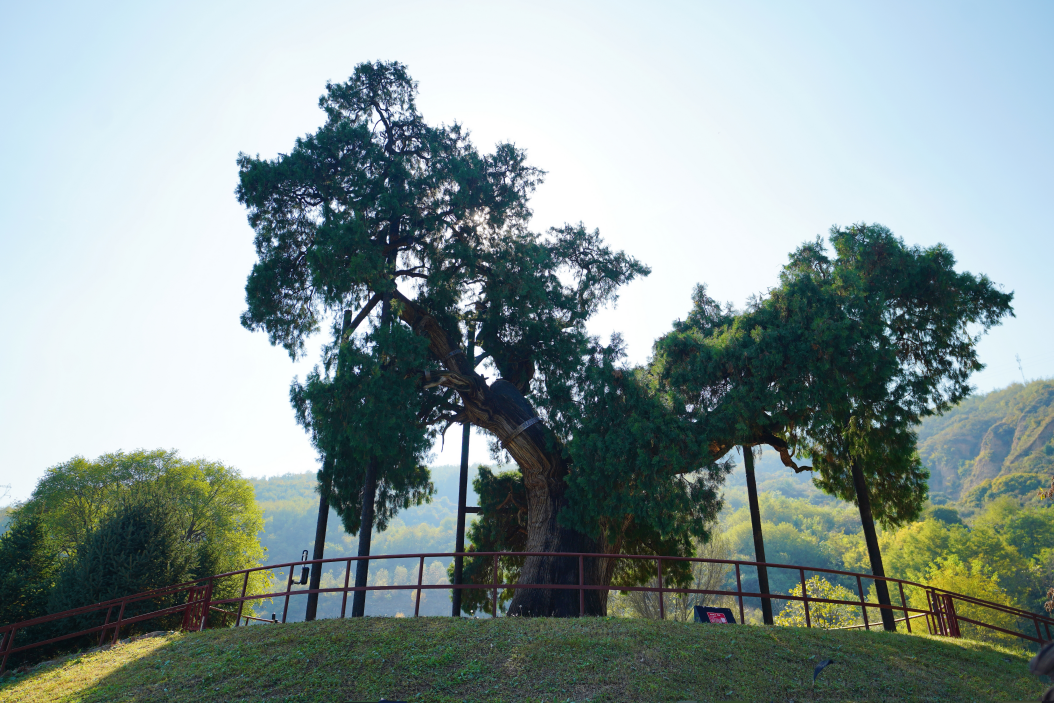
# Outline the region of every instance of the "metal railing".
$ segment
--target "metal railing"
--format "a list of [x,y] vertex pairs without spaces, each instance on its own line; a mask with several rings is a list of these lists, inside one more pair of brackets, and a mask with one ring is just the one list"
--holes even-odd
[[[806,626],[811,628],[810,604],[822,603],[860,608],[863,622],[843,629],[882,627],[880,622],[871,623],[868,609],[886,609],[904,615],[895,622],[903,622],[911,634],[913,619],[925,618],[929,634],[961,638],[961,622],[1040,644],[1051,641],[1054,618],[905,580],[836,570],[792,565],[694,557],[582,553],[514,552],[438,552],[306,560],[245,569],[16,623],[0,626],[0,675],[4,672],[10,655],[98,632],[98,646],[103,645],[108,631],[112,630],[112,643],[118,642],[122,627],[182,612],[182,630],[195,631],[206,629],[210,613],[219,612],[234,619],[234,627],[241,626],[243,620],[277,624],[287,620],[291,596],[342,593],[340,617],[345,618],[348,592],[416,590],[414,617],[419,615],[423,590],[490,590],[491,617],[499,616],[499,591],[523,589],[578,590],[579,615],[585,614],[586,591],[634,591],[659,593],[659,617],[665,619],[665,594],[689,594],[727,596],[737,599],[741,623],[745,620],[744,598],[802,601]],[[577,558],[578,584],[557,584],[500,583],[500,559],[534,556]],[[618,586],[584,583],[585,559],[648,560],[655,561],[657,586]],[[663,564],[672,562],[706,563],[732,566],[735,572],[736,590],[663,587]],[[424,584],[425,558],[446,559],[460,556],[469,559],[492,558],[492,583]],[[353,562],[370,561],[418,559],[417,584],[349,586]],[[760,567],[797,571],[802,588],[801,595],[743,591],[742,567]],[[19,631],[68,618],[81,617],[106,610],[103,624],[16,647],[14,639]],[[805,572],[841,577],[856,581],[858,598],[854,600],[833,599],[810,596]],[[317,567],[344,564],[343,587],[293,590],[295,569],[305,566]],[[956,603],[997,613],[1034,625],[1035,636],[964,616],[957,611]],[[284,590],[260,594],[247,594],[250,573],[275,572],[289,568]],[[261,618],[243,613],[247,602],[284,598],[281,620]],[[885,605],[866,600],[864,580],[895,586],[901,603]],[[182,603],[132,617],[124,617],[129,605],[162,597],[186,598]],[[214,586],[218,580],[241,576],[241,594],[236,597],[213,599]],[[925,595],[926,608],[911,606],[904,589],[920,589]],[[236,613],[219,606],[237,606]]]

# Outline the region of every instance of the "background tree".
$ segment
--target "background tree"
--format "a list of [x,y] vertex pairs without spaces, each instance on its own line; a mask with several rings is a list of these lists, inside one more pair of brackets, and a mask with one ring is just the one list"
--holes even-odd
[[49,546],[43,522],[38,514],[27,514],[24,518],[14,523],[8,531],[0,537],[0,623],[8,624],[41,616],[47,613],[48,597],[53,586],[58,563],[54,550]]
[[[638,491],[623,512],[608,519],[591,495],[576,506],[568,495],[569,478],[605,469],[587,458],[616,454],[603,444],[620,440],[612,428],[590,420],[591,394],[625,394],[628,406],[670,437],[684,437],[683,418],[656,419],[668,410],[648,381],[617,375],[618,343],[605,350],[586,331],[586,321],[614,299],[618,287],[647,272],[642,263],[605,247],[599,235],[580,225],[550,229],[544,236],[529,231],[527,198],[543,175],[526,164],[523,151],[503,143],[490,155],[479,154],[459,125],[431,127],[416,112],[416,86],[399,63],[361,64],[347,83],[330,85],[320,101],[328,120],[317,132],[298,140],[290,153],[269,161],[242,155],[238,198],[248,209],[259,259],[248,279],[245,327],[264,330],[295,357],[303,353],[305,340],[327,320],[369,320],[367,334],[345,340],[336,321],[324,365],[333,369],[344,345],[365,355],[358,371],[340,369],[351,387],[366,388],[350,376],[389,373],[368,395],[374,398],[391,384],[414,380],[417,397],[399,395],[386,406],[394,421],[367,438],[353,439],[356,424],[366,419],[365,401],[332,400],[333,411],[314,411],[316,399],[293,388],[324,456],[334,455],[334,481],[348,486],[343,496],[332,494],[346,527],[365,529],[427,487],[417,448],[430,427],[466,421],[488,432],[519,467],[527,513],[523,548],[541,552],[608,551],[633,545],[689,545],[687,529],[701,533],[703,519],[717,508],[717,495],[708,477],[721,475],[716,466],[668,451],[677,464],[650,474],[668,455],[648,455],[653,438],[634,434],[639,451],[625,468],[669,491],[669,509],[649,508],[646,494]],[[525,614],[578,614],[577,597],[569,592],[525,588],[514,597],[514,609]],[[518,574],[524,583],[570,583],[578,581],[575,560],[536,556],[525,561]],[[370,466],[393,487],[390,500],[368,495]],[[585,576],[590,584],[610,581],[612,566],[591,559]],[[476,360],[466,359],[468,317],[476,322]],[[404,458],[382,465],[376,447],[400,447]],[[590,595],[587,612],[604,612],[600,595]],[[495,381],[473,369],[482,360]],[[322,368],[318,381],[338,382]],[[391,324],[383,317],[385,303],[391,303]],[[416,347],[408,332],[425,341],[427,347]]]
[[[145,495],[123,499],[80,547],[75,556],[64,564],[49,600],[49,612],[58,612],[181,583],[191,580],[198,558],[196,546],[185,539],[184,527],[162,499]],[[178,599],[174,594],[144,600],[128,605],[124,617],[130,617],[175,605]],[[67,630],[75,631],[103,624],[105,612],[97,612],[63,621],[59,624]],[[150,625],[148,621],[132,626],[139,631]]]
[[[986,277],[954,272],[954,256],[941,245],[929,248],[908,247],[880,224],[831,229],[831,241],[837,258],[829,258],[820,239],[796,250],[781,275],[780,286],[763,298],[754,299],[742,315],[718,305],[698,288],[692,313],[658,344],[656,366],[678,401],[695,413],[699,430],[713,437],[735,437],[745,444],[768,444],[778,451],[784,463],[798,472],[816,467],[818,487],[858,504],[873,574],[884,576],[874,518],[891,527],[916,518],[926,497],[926,473],[917,456],[913,429],[924,417],[944,411],[969,394],[968,375],[982,367],[975,352],[979,335],[1011,313],[1012,294],[1000,292]],[[794,459],[796,453],[812,457],[813,467],[799,465]],[[882,609],[886,629],[893,628],[892,611]],[[888,605],[888,593],[880,581],[878,599]]]
[[[198,578],[259,565],[265,554],[258,537],[263,526],[262,512],[256,502],[252,485],[233,468],[204,460],[185,461],[173,450],[138,450],[130,453],[118,452],[104,455],[93,461],[78,457],[50,468],[37,485],[28,501],[15,509],[12,530],[24,520],[37,519],[46,538],[43,546],[61,563],[72,561],[98,528],[114,515],[116,510],[130,501],[148,499],[162,504],[179,526],[183,541],[191,546],[196,556],[190,574]],[[241,583],[235,579],[226,579],[215,584],[216,597],[228,597],[240,593]],[[267,593],[268,576],[259,571],[250,577],[249,593]]]

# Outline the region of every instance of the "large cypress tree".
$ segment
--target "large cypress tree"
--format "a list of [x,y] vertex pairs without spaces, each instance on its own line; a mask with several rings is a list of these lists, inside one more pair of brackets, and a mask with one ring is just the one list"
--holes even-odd
[[[329,85],[320,103],[327,116],[324,126],[272,161],[241,155],[238,197],[248,209],[259,259],[248,279],[245,327],[263,330],[295,358],[303,353],[305,339],[331,319],[333,337],[320,370],[292,395],[332,475],[321,483],[350,531],[379,527],[393,511],[428,494],[427,473],[420,468],[432,429],[465,421],[485,430],[520,469],[512,490],[522,497],[522,539],[501,546],[544,552],[688,549],[690,535],[705,536],[704,519],[718,507],[714,485],[724,473],[712,460],[710,443],[692,439],[684,413],[669,406],[652,382],[622,369],[618,341],[606,348],[586,332],[586,323],[601,307],[614,301],[619,287],[648,271],[640,262],[606,247],[598,234],[578,224],[532,233],[528,197],[544,174],[526,163],[524,152],[511,144],[499,144],[491,155],[478,152],[460,125],[429,126],[416,110],[416,86],[399,63],[361,64],[347,83]],[[521,589],[510,606],[522,615],[578,614],[578,595],[569,590]],[[578,583],[578,560],[545,556],[526,559],[517,575],[524,584]],[[587,559],[586,582],[610,583],[615,565]],[[514,503],[483,504],[483,520],[505,520]],[[604,613],[605,599],[594,591],[587,600],[587,613]],[[476,359],[467,359],[469,321],[475,325]]]

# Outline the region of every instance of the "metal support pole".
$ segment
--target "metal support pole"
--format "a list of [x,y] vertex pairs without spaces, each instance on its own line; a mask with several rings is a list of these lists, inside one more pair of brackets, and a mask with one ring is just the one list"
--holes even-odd
[[492,617],[496,618],[498,613],[498,590],[497,590],[499,566],[499,557],[496,553],[493,558],[493,582],[495,585],[493,589],[493,606]]
[[287,588],[285,596],[285,601],[283,611],[282,623],[285,624],[289,605],[291,588],[293,579],[294,565],[290,565],[289,575],[287,581]]
[[13,649],[13,644],[18,628],[12,628],[7,634],[6,638],[0,641],[0,651],[3,651],[3,658],[0,662],[0,675],[2,675],[6,669],[6,665],[11,649]]
[[902,603],[902,606],[904,606],[905,622],[909,635],[912,631],[910,620],[911,618],[909,614],[904,591],[903,582],[898,582],[899,589]]
[[423,583],[424,560],[424,556],[420,556],[420,560],[418,578],[418,588],[416,593],[415,612],[415,617],[419,617],[419,610],[421,598],[421,587]]
[[735,568],[737,584],[737,591],[739,595],[740,624],[745,624],[744,609],[742,590],[740,566],[737,562]]
[[342,620],[345,616],[350,575],[351,559],[349,558],[346,563],[346,571],[340,616]]
[[662,578],[662,556],[657,557],[657,573],[659,593],[659,603],[660,619],[665,620],[664,600],[664,596]]
[[119,640],[119,634],[120,632],[124,609],[125,609],[126,601],[122,601],[115,627],[112,642],[113,645],[116,645]]
[[[465,547],[466,513],[469,464],[469,446],[471,430],[471,425],[468,421],[463,423],[462,439],[456,531],[455,552],[460,553],[464,552]],[[475,324],[471,322],[468,326],[467,355],[470,364],[474,364],[474,353]],[[463,556],[454,556],[454,574],[453,585],[461,585],[463,581]],[[452,617],[460,617],[461,611],[462,589],[454,588],[452,595]]]
[[584,618],[586,613],[586,591],[583,587],[585,584],[585,559],[583,555],[579,553],[579,618]]
[[113,607],[112,604],[108,609],[106,615],[103,626],[101,632],[100,630],[98,645],[96,646],[102,647],[105,637],[105,635],[112,611]]
[[802,588],[802,594],[804,607],[805,619],[807,628],[811,628],[811,623],[808,600],[806,580],[804,574],[804,569],[799,569]]

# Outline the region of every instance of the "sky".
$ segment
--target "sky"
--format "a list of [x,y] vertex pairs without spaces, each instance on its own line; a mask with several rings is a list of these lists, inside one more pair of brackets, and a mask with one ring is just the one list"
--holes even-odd
[[[652,268],[653,274],[624,288],[618,306],[597,316],[590,329],[601,336],[622,332],[634,363],[647,360],[653,341],[688,311],[694,285],[737,305],[773,286],[790,250],[837,225],[878,221],[912,244],[949,246],[963,270],[985,274],[1015,294],[1015,316],[979,342],[985,369],[972,380],[981,392],[1029,379],[1054,377],[1050,292],[1054,187],[1054,4],[1047,2],[739,2],[593,3],[337,2],[24,3],[0,0],[0,443],[0,484],[11,484],[9,500],[26,499],[47,468],[77,456],[162,447],[235,466],[248,476],[266,476],[317,469],[315,453],[287,402],[290,381],[309,372],[316,357],[293,363],[283,350],[239,326],[246,278],[255,260],[252,231],[235,196],[238,152],[273,158],[323,122],[317,103],[327,81],[346,81],[359,61],[398,60],[420,84],[419,105],[428,122],[464,124],[481,150],[512,140],[548,175],[533,200],[535,230],[581,221]],[[452,430],[435,463],[457,462],[460,433]],[[485,440],[472,439],[472,462],[489,460]]]

